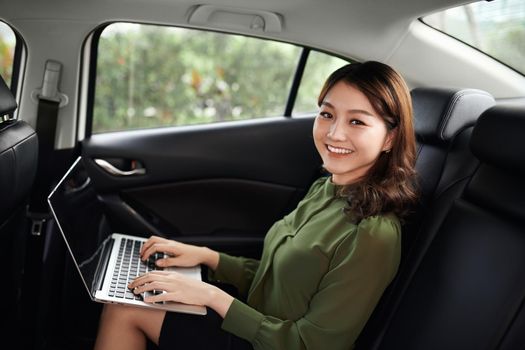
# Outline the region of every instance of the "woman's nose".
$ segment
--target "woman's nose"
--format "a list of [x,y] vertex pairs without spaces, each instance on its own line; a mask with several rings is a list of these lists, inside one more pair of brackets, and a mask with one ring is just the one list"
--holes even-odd
[[330,139],[339,141],[343,141],[346,140],[346,135],[344,129],[344,127],[340,121],[334,121],[331,125],[329,131],[327,135]]

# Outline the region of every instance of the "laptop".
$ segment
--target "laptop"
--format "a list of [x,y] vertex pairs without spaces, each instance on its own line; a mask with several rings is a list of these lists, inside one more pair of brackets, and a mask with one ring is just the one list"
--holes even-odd
[[[112,232],[101,202],[86,171],[81,157],[78,157],[49,195],[48,200],[51,211],[68,249],[73,261],[88,292],[91,299],[97,302],[126,304],[142,307],[159,309],[170,311],[202,315],[206,315],[206,307],[172,302],[147,303],[143,301],[144,295],[135,295],[126,286],[137,276],[149,271],[162,269],[155,265],[153,261],[165,255],[161,253],[151,257],[147,262],[141,261],[139,256],[140,248],[148,238]],[[175,271],[189,276],[201,280],[201,269],[199,265],[194,267],[171,267],[163,270]],[[163,291],[154,291],[149,293],[163,293]]]

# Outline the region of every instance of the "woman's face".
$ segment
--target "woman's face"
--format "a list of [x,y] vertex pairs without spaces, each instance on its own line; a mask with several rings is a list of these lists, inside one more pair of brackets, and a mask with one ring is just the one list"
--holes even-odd
[[315,145],[323,161],[325,169],[332,174],[332,182],[341,185],[353,183],[365,174],[370,167],[375,163],[382,151],[390,150],[394,132],[389,132],[384,121],[374,109],[365,95],[353,86],[344,82],[339,82],[330,89],[321,105],[313,127],[313,134]]

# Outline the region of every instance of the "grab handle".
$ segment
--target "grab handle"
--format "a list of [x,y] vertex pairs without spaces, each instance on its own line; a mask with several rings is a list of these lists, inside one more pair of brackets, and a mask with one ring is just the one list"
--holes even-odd
[[130,176],[145,175],[146,173],[146,169],[142,167],[140,167],[130,170],[122,170],[116,167],[109,162],[103,159],[97,158],[93,161],[108,173],[115,176]]

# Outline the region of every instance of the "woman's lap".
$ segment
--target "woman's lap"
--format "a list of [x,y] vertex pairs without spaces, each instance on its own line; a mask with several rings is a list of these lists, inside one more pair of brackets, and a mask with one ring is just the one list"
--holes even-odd
[[[202,349],[211,350],[252,350],[253,348],[249,342],[221,329],[222,319],[214,310],[207,308],[207,315],[196,315],[172,312],[167,312],[162,325],[159,340],[159,349],[190,349],[198,350]],[[233,286],[216,282],[210,282],[236,298],[237,291]],[[203,279],[206,280],[207,273],[203,271]]]
[[201,349],[234,350],[244,350],[253,349],[250,343],[232,334],[221,329],[222,318],[213,309],[208,309],[207,315],[196,315],[171,312],[167,312],[163,322],[159,339],[159,349],[193,349],[197,350]]

